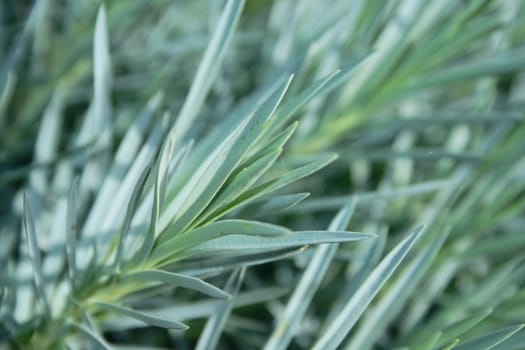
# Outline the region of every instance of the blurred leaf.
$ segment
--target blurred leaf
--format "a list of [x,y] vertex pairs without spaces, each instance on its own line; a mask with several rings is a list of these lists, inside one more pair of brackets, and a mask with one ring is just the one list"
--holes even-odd
[[525,325],[517,325],[495,331],[482,336],[457,345],[452,349],[457,350],[478,350],[482,349],[486,350],[491,349],[495,346],[503,342],[507,339],[511,337],[522,329]]

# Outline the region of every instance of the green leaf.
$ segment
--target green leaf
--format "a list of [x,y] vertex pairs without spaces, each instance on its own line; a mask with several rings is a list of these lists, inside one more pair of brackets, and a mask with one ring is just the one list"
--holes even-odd
[[454,323],[443,330],[440,341],[450,341],[461,336],[466,332],[473,328],[485,319],[492,313],[492,308],[472,315]]
[[272,237],[265,237],[250,235],[233,234],[228,236],[217,238],[203,243],[183,253],[186,256],[200,254],[213,254],[221,252],[226,252],[261,251],[275,249],[281,249],[295,247],[299,247],[305,245],[331,243],[339,243],[366,239],[375,237],[375,235],[369,234],[344,231],[298,231],[284,236]]
[[[305,246],[276,250],[264,251],[260,253],[237,253],[228,255],[218,254],[213,257],[202,256],[194,259],[189,259],[173,264],[173,268],[195,275],[215,276],[239,267],[246,267],[263,264],[282,259],[290,258],[294,255],[304,251]],[[166,264],[173,262],[168,260]]]
[[81,324],[75,323],[71,323],[70,325],[78,330],[85,335],[90,338],[97,347],[106,350],[112,350],[112,348],[102,337],[102,336],[96,333],[92,330],[85,326]]
[[[108,209],[115,204],[115,194],[123,184],[127,174],[131,171],[131,167],[137,156],[141,146],[147,136],[147,131],[154,118],[153,116],[160,106],[163,97],[163,93],[157,93],[150,99],[131,125],[120,143],[115,155],[113,163],[100,189],[97,194],[95,201],[89,213],[83,228],[84,232],[97,232],[104,218],[108,213]],[[147,164],[138,164],[139,173]],[[132,189],[128,190],[131,194]]]
[[[147,313],[160,317],[170,317],[175,314],[180,320],[187,321],[208,317],[214,313],[216,309],[223,301],[218,299],[208,299],[201,301],[193,301],[185,303],[178,303],[167,305],[162,308],[147,310]],[[289,290],[279,287],[264,287],[252,291],[242,292],[237,295],[233,300],[233,308],[239,308],[267,302],[277,299],[287,294]],[[117,331],[133,328],[148,327],[142,322],[128,318],[121,318],[116,315],[108,315],[108,317],[100,321],[103,331]]]
[[111,303],[101,302],[96,302],[92,304],[107,310],[115,312],[123,315],[129,317],[136,319],[149,325],[162,328],[174,329],[179,330],[185,330],[189,328],[187,326],[179,322],[170,320],[163,318],[158,317],[135,310],[119,305]]
[[411,347],[406,347],[409,349],[413,349],[430,350],[435,348],[437,343],[442,335],[442,333],[440,332],[435,332],[429,336],[425,337],[421,342],[416,345]]
[[[113,247],[102,244],[108,242],[104,238],[113,236],[121,222],[123,222],[125,213],[122,209],[128,205],[131,195],[136,187],[137,182],[144,170],[148,165],[153,160],[166,128],[166,123],[164,119],[162,122],[156,123],[138,154],[134,159],[132,166],[128,169],[124,178],[111,198],[111,206],[105,212],[96,231],[89,231],[83,230],[82,234],[85,239],[93,239],[96,235],[97,239],[98,249],[106,248],[105,257],[108,257]],[[78,255],[80,265],[87,259],[87,253],[84,245],[79,245]],[[125,258],[131,253],[125,249],[123,258]],[[140,206],[138,212],[141,212]]]
[[419,78],[410,85],[410,89],[419,89],[433,85],[448,83],[455,80],[475,78],[483,76],[508,73],[522,68],[525,64],[525,50],[520,48],[482,58],[476,61],[470,60],[466,63],[459,63],[455,65],[446,67],[446,68]]
[[262,213],[274,212],[278,212],[285,209],[292,207],[309,197],[310,193],[295,193],[297,194],[282,195],[273,197],[268,200],[259,208]]
[[200,279],[193,277],[181,274],[158,270],[143,270],[135,272],[129,273],[122,277],[122,282],[160,282],[195,290],[216,298],[227,298],[230,296],[220,289]]
[[102,4],[99,9],[97,16],[95,27],[94,40],[93,61],[94,83],[93,110],[92,110],[94,121],[94,138],[97,138],[99,132],[107,132],[110,115],[111,72],[111,68],[109,48],[109,42],[106,23],[106,13],[105,8]]
[[126,214],[125,214],[123,226],[118,237],[118,241],[115,256],[114,265],[117,271],[120,271],[121,266],[122,262],[122,252],[124,248],[125,244],[131,225],[134,215],[139,204],[139,201],[147,180],[149,174],[151,169],[152,164],[150,161],[143,170],[139,177],[135,186],[131,194],[127,207]]
[[244,278],[245,269],[238,269],[233,272],[228,280],[224,289],[228,293],[234,297],[230,300],[221,302],[216,308],[214,313],[208,320],[200,336],[195,350],[210,350],[215,349],[218,343],[220,336],[233,308],[233,301],[239,291]]
[[66,251],[68,266],[68,272],[72,292],[75,288],[75,279],[77,271],[76,262],[76,244],[78,231],[77,206],[78,205],[77,201],[78,191],[79,177],[76,177],[72,184],[69,192],[67,206],[66,229]]
[[[281,188],[299,180],[323,168],[338,158],[335,154],[329,154],[327,155],[321,155],[315,156],[313,161],[303,166],[294,169],[254,187],[246,192],[231,203],[229,207],[224,210],[221,214],[222,215],[232,210],[248,204],[256,200]],[[341,204],[344,205],[345,201]]]
[[361,55],[345,65],[333,73],[329,74],[328,76],[317,81],[312,84],[298,95],[292,98],[280,107],[277,111],[277,122],[268,132],[276,130],[283,126],[297,111],[309,101],[315,97],[324,96],[347,81],[356,68],[369,56],[367,55]]
[[491,350],[521,350],[524,348],[525,344],[525,333],[524,329],[521,329],[521,330],[513,335],[509,338],[497,345],[492,348]]
[[[154,188],[153,207],[151,212],[150,225],[148,230],[140,247],[133,258],[136,265],[140,265],[150,254],[154,244],[155,238],[159,232],[158,227],[158,223],[161,209],[161,205],[164,199],[169,168],[175,145],[175,141],[171,134],[169,135],[161,151],[157,164],[156,174]],[[184,148],[181,152],[181,157],[184,152]]]
[[347,202],[354,199],[360,204],[380,200],[392,198],[417,195],[439,190],[445,188],[450,185],[450,181],[446,180],[435,180],[403,187],[381,190],[371,192],[357,193],[352,195],[336,196],[309,199],[300,204],[289,209],[288,211],[295,212],[326,210],[337,208],[343,205]]
[[415,230],[392,250],[372,272],[348,302],[335,320],[331,324],[325,332],[313,346],[313,350],[329,349],[333,349],[337,348],[360,317],[372,300],[399,265],[405,257],[412,246],[423,230],[423,226]]
[[156,262],[165,259],[170,256],[174,256],[204,242],[208,241],[212,239],[227,235],[238,234],[247,234],[269,236],[277,236],[289,234],[291,232],[289,229],[279,226],[255,221],[239,220],[225,220],[214,222],[185,233],[184,235],[178,236],[155,247],[149,260],[151,262]]
[[[316,248],[316,250],[285,308],[284,312],[280,316],[280,318],[270,337],[266,343],[263,349],[286,349],[297,332],[299,325],[302,321],[307,309],[311,303],[315,293],[319,287],[328,269],[337,250],[338,244],[322,245]],[[340,210],[329,226],[329,230],[343,230],[347,227],[351,217],[355,209],[355,200]]]
[[523,324],[520,324],[497,330],[466,342],[461,343],[457,345],[452,349],[456,350],[489,350],[508,339],[525,327]]
[[456,339],[451,341],[445,345],[444,345],[437,349],[440,350],[450,350],[454,349],[455,345],[459,343],[460,340],[458,339]]
[[375,240],[361,242],[359,252],[358,264],[355,268],[355,271],[349,276],[345,280],[344,286],[331,307],[327,317],[325,319],[323,327],[323,331],[336,318],[347,303],[364,281],[370,273],[376,266],[380,260],[384,251],[388,236],[388,232],[385,226],[378,231],[378,236]]
[[198,225],[203,222],[213,220],[218,215],[212,215],[216,212],[219,211],[221,207],[225,207],[232,201],[247,190],[251,186],[273,165],[282,152],[282,149],[276,149],[275,151],[264,156],[245,167],[241,166],[240,171],[236,174],[234,174],[232,179],[229,183],[225,184],[225,188],[219,193],[217,198],[211,203],[211,207],[205,211],[210,212],[210,216],[204,216],[202,220],[198,220],[195,224]]
[[370,349],[386,330],[390,322],[397,317],[423,277],[432,262],[443,245],[448,235],[448,232],[440,232],[433,240],[429,242],[423,247],[419,247],[420,252],[400,271],[400,275],[395,279],[377,302],[367,313],[346,347],[346,349]]
[[27,193],[24,193],[24,213],[23,222],[26,235],[30,260],[32,265],[35,290],[45,314],[49,317],[51,316],[51,310],[50,310],[48,298],[45,291],[44,278],[42,267],[41,255],[36,235],[35,225],[31,207]]
[[244,4],[244,0],[229,0],[226,5],[222,13],[217,26],[207,47],[181,111],[171,132],[174,133],[174,139],[178,144],[193,124],[218,73],[230,44],[238,23]]
[[[280,102],[290,83],[291,79],[282,83],[278,88],[255,113],[245,119],[231,134],[227,136],[223,143],[212,152],[167,207],[160,219],[160,230],[164,231],[171,221],[172,232],[182,232],[206,207],[211,201],[231,174],[240,163],[250,146],[258,140],[261,132],[270,120],[276,107]],[[158,237],[162,240],[166,236],[164,232]]]

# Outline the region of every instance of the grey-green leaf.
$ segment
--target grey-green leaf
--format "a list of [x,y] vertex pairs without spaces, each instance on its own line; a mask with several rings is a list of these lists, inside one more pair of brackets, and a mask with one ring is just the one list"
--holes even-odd
[[[292,295],[272,334],[265,345],[264,349],[270,350],[277,349],[286,349],[294,336],[300,323],[303,319],[305,313],[312,300],[315,293],[319,287],[323,278],[327,271],[337,250],[338,244],[322,245],[318,247],[315,252]],[[355,209],[355,201],[352,202],[341,209],[330,225],[329,230],[345,230]]]
[[77,176],[73,182],[68,196],[66,226],[66,249],[69,277],[71,285],[71,290],[74,290],[74,284],[76,272],[76,245],[78,228],[77,227],[77,200],[79,179]]
[[160,282],[195,290],[216,298],[227,298],[230,296],[220,289],[200,279],[186,275],[159,270],[143,270],[134,272],[124,275],[122,279],[125,282]]
[[189,327],[179,322],[158,317],[145,313],[122,306],[117,304],[112,303],[100,302],[95,302],[94,304],[104,309],[108,310],[136,319],[152,326],[163,328],[173,329],[180,330],[185,330]]
[[313,346],[313,350],[321,350],[336,349],[341,343],[360,317],[375,296],[397,268],[413,245],[423,230],[423,227],[419,227],[393,249],[371,273],[348,302],[340,313],[329,326],[326,331]]
[[[219,340],[220,336],[233,307],[233,299],[221,302],[216,308],[214,313],[208,320],[205,327],[200,336],[196,348],[198,350],[211,350],[215,349]],[[235,298],[239,291],[244,278],[245,270],[244,268],[242,269],[238,269],[233,272],[227,282],[225,287],[225,291],[232,295]]]
[[85,326],[81,324],[76,323],[72,323],[71,326],[72,326],[81,332],[88,337],[93,341],[93,343],[97,345],[97,348],[100,348],[106,350],[112,350],[112,348],[102,337],[102,336],[96,333],[92,330]]
[[500,329],[495,331],[484,335],[466,342],[461,343],[457,345],[452,349],[457,350],[489,350],[508,339],[525,327],[525,324],[520,324]]
[[24,213],[23,222],[27,240],[30,259],[33,269],[33,276],[35,284],[35,289],[42,307],[47,316],[51,315],[48,298],[46,294],[44,283],[44,277],[42,269],[42,261],[36,233],[35,225],[33,216],[27,193],[24,193]]
[[268,236],[277,236],[289,234],[291,232],[289,229],[279,226],[255,221],[239,220],[222,220],[205,225],[175,238],[158,245],[154,250],[151,257],[151,261],[159,261],[169,256],[174,256],[192,247],[212,239],[227,235],[236,234],[244,234]]
[[342,231],[298,231],[287,235],[275,237],[266,237],[235,234],[215,239],[201,244],[189,250],[187,253],[192,255],[198,253],[207,254],[221,252],[227,252],[260,251],[274,249],[281,249],[305,245],[331,243],[340,243],[368,239],[376,236],[371,234]]

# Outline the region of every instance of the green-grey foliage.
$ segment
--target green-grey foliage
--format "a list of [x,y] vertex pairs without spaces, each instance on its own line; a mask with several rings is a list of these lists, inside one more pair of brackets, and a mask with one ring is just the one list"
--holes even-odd
[[65,1],[50,0],[6,1],[0,3],[0,278],[0,349],[130,349],[134,348],[221,349],[525,349],[525,283],[523,226],[525,222],[525,116],[525,3],[520,0],[429,1],[425,0],[246,1],[242,0],[172,2],[167,0]]

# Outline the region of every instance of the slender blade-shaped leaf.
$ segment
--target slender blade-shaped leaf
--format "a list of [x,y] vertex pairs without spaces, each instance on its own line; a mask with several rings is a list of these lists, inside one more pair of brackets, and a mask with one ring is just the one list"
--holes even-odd
[[101,302],[96,302],[93,304],[102,308],[136,319],[152,326],[163,328],[173,329],[180,330],[185,330],[189,328],[187,326],[179,322],[158,317],[135,310],[119,305],[111,303]]
[[375,191],[343,196],[336,196],[320,198],[312,198],[307,200],[300,204],[289,209],[289,211],[296,212],[312,211],[333,209],[339,207],[348,201],[354,199],[358,200],[358,204],[367,203],[373,201],[406,196],[410,196],[422,194],[443,189],[450,185],[450,181],[444,180],[436,180],[407,186],[398,188]]
[[154,250],[152,255],[150,261],[156,261],[164,259],[168,256],[173,256],[190,248],[212,239],[227,235],[238,234],[247,234],[267,236],[279,236],[289,234],[290,230],[280,226],[255,221],[239,220],[221,220],[223,221],[214,222],[198,228],[187,233],[181,236],[178,236],[171,240],[158,245]]
[[133,272],[125,275],[122,279],[125,282],[160,282],[195,290],[216,298],[227,298],[230,296],[220,289],[200,279],[193,277],[181,274],[158,270],[143,270],[141,271]]
[[348,302],[342,311],[312,348],[316,350],[333,349],[338,347],[355,324],[373,298],[379,291],[399,265],[423,230],[421,227],[414,231],[394,248],[381,262],[372,272]]
[[44,282],[44,277],[42,269],[41,256],[37,239],[35,226],[31,207],[27,193],[24,193],[24,216],[23,218],[27,241],[29,254],[33,269],[33,276],[35,284],[35,290],[44,312],[47,316],[51,315],[48,298],[46,294]]
[[158,232],[158,222],[160,214],[162,201],[164,200],[166,183],[171,160],[175,145],[175,141],[171,134],[165,143],[160,155],[157,166],[154,188],[154,192],[153,205],[150,222],[150,226],[142,243],[134,258],[136,264],[141,264],[150,253],[153,246],[155,238]]
[[74,290],[75,285],[76,265],[76,245],[78,228],[77,227],[77,200],[79,179],[77,176],[73,182],[68,196],[66,226],[66,249],[69,277],[71,285],[71,290]]
[[[213,315],[208,320],[204,329],[199,338],[196,348],[196,350],[212,350],[216,348],[218,342],[223,329],[230,315],[233,305],[233,299],[219,303]],[[225,287],[225,291],[230,294],[235,298],[239,291],[244,278],[245,270],[244,268],[242,269],[238,269],[234,271],[228,280]]]
[[92,330],[85,326],[81,324],[76,323],[72,323],[71,326],[75,328],[91,339],[95,346],[96,343],[97,348],[101,347],[99,348],[106,350],[112,350],[113,348],[103,339],[101,335],[97,334]]
[[128,204],[124,220],[123,226],[119,235],[115,257],[114,263],[116,268],[119,272],[122,262],[122,252],[124,248],[127,237],[130,229],[134,214],[139,204],[139,201],[145,185],[152,166],[152,161],[146,165],[139,177],[135,186],[131,194]]
[[492,313],[492,309],[487,310],[474,315],[469,316],[469,317],[456,322],[445,329],[444,329],[440,338],[440,341],[449,341],[462,335],[466,332],[470,330],[475,326],[488,317]]
[[[109,114],[111,75],[109,44],[106,21],[106,12],[104,6],[101,6],[98,12],[95,26],[93,58],[94,62],[94,87],[93,114],[95,122],[93,133],[102,132],[107,125]],[[94,138],[98,137],[95,133]]]
[[452,349],[457,350],[489,350],[508,339],[525,327],[522,323],[518,325],[512,326],[506,328],[500,329],[479,337],[457,345]]
[[385,330],[391,320],[398,315],[402,308],[433,260],[444,243],[448,235],[445,231],[436,237],[423,249],[421,249],[414,259],[401,271],[401,275],[394,281],[389,288],[373,308],[369,311],[358,329],[353,335],[351,340],[346,347],[346,349],[369,349]]
[[260,209],[262,213],[271,212],[276,212],[292,207],[296,205],[305,199],[309,197],[310,193],[297,193],[294,194],[278,196],[271,198],[262,205]]
[[363,233],[359,233],[344,231],[298,231],[287,235],[275,237],[266,237],[235,234],[215,239],[208,241],[188,250],[185,254],[190,255],[202,253],[206,254],[222,252],[236,252],[253,250],[254,251],[260,251],[274,249],[281,249],[301,246],[306,245],[328,243],[339,243],[374,238],[375,235]]
[[233,255],[228,255],[224,256],[218,255],[211,258],[202,257],[202,259],[193,259],[197,261],[186,261],[178,262],[172,267],[186,273],[199,276],[215,276],[239,267],[246,267],[268,263],[274,261],[292,257],[292,256],[305,250],[307,246],[305,246],[276,250],[264,251],[261,253],[251,253],[245,254],[237,253]]
[[[296,333],[298,327],[303,318],[306,311],[312,300],[315,293],[319,287],[337,250],[337,243],[330,245],[322,245],[317,248],[312,258],[293,293],[274,331],[265,345],[264,349],[286,349]],[[345,230],[355,209],[355,200],[348,205],[341,209],[330,225],[329,230]]]
[[176,122],[172,130],[174,134],[174,138],[178,143],[193,123],[215,79],[230,43],[234,32],[237,26],[244,3],[244,0],[229,0],[226,5],[222,13],[217,27],[205,52],[184,104]]
[[235,176],[230,183],[226,185],[226,187],[212,203],[211,208],[206,210],[212,213],[210,218],[205,217],[197,222],[197,224],[206,220],[214,219],[213,213],[223,207],[229,204],[233,200],[240,195],[263,175],[277,159],[280,155],[282,150],[278,149],[277,150],[262,157],[246,167],[242,168]]
[[292,77],[283,82],[255,113],[244,120],[208,158],[200,167],[195,174],[181,190],[161,217],[160,230],[164,230],[171,220],[176,231],[183,231],[203,211],[235,169],[249,149],[260,137],[262,131],[266,128],[266,124],[270,122],[275,110],[289,87]]
[[[250,203],[283,187],[301,179],[323,168],[335,160],[337,156],[333,154],[328,155],[319,155],[311,162],[303,166],[297,168],[285,173],[282,175],[267,181],[247,191],[230,203],[227,207],[222,209],[221,212],[217,213],[217,217],[224,215],[232,210],[237,209]],[[341,204],[344,205],[345,201]]]

